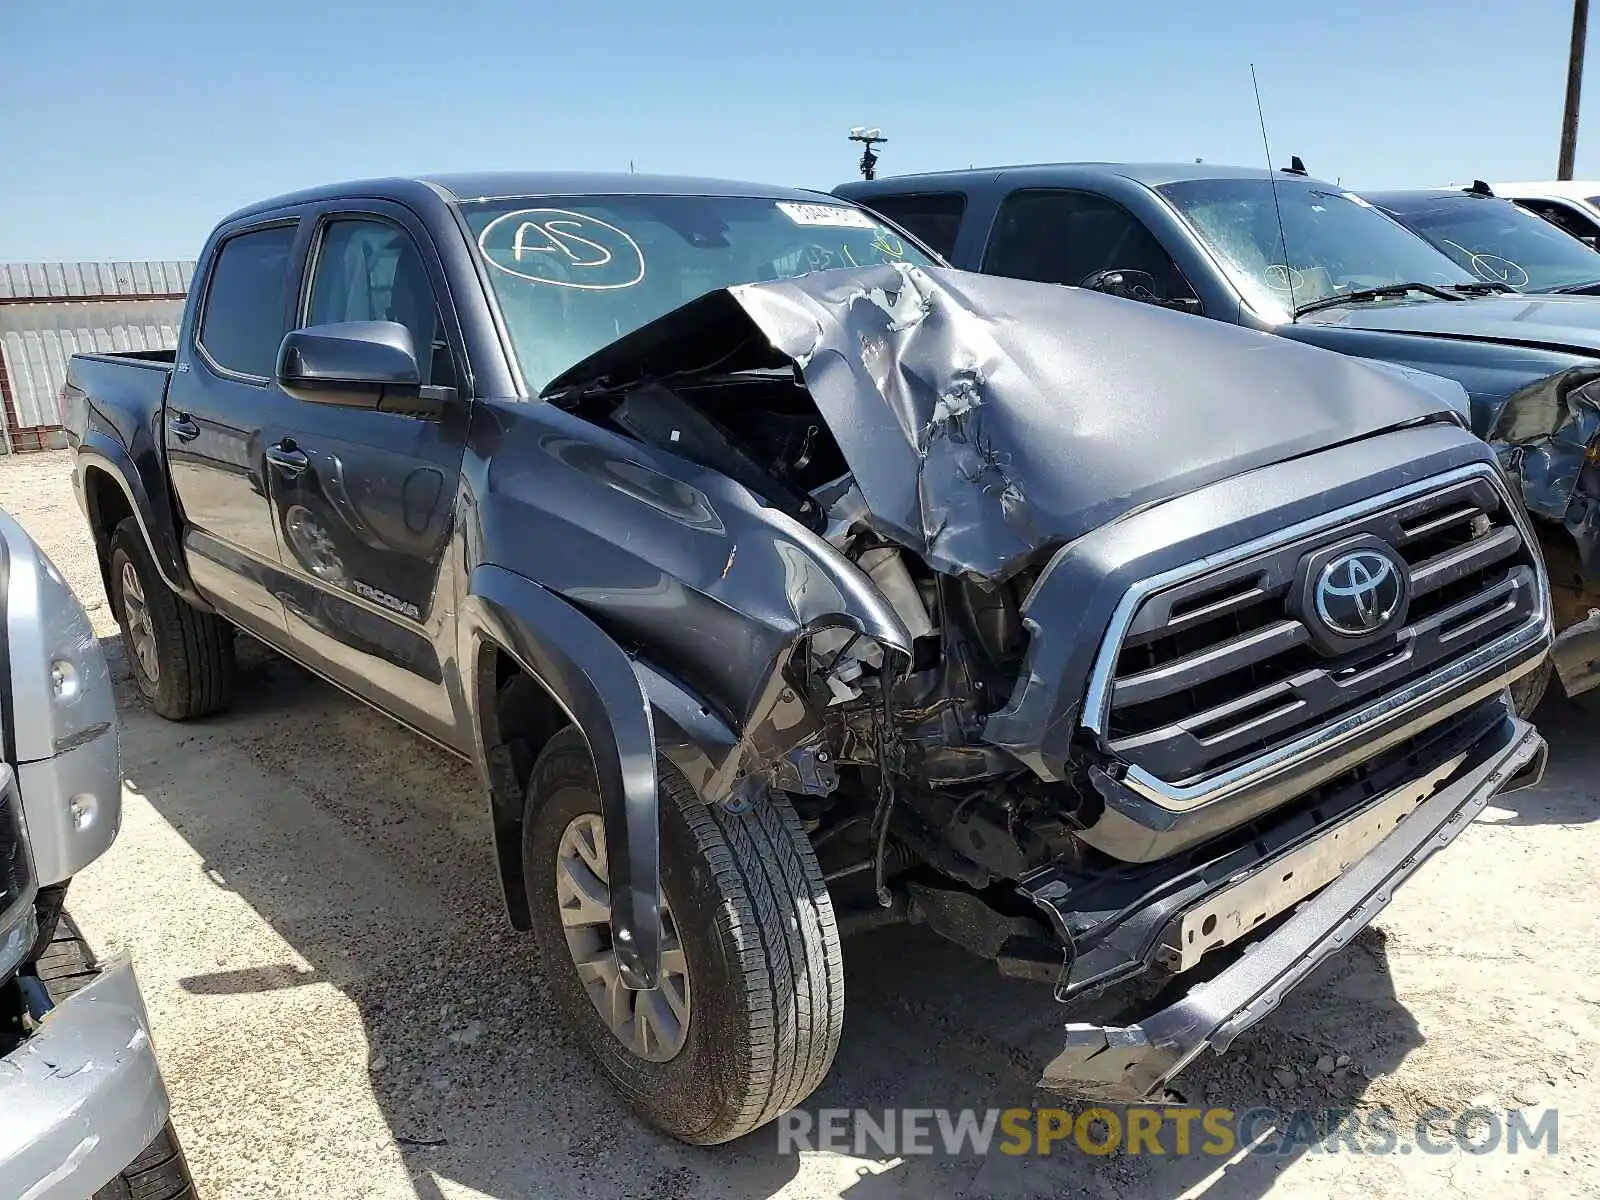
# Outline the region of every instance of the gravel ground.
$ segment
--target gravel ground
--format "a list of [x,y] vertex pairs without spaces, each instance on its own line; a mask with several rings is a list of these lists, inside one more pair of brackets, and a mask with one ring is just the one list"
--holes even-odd
[[[1190,1100],[1234,1107],[1394,1107],[1403,1127],[1428,1108],[1559,1109],[1560,1153],[1361,1154],[1305,1152],[1285,1157],[1002,1157],[780,1156],[772,1129],[718,1150],[693,1150],[656,1135],[625,1113],[555,1025],[532,947],[503,923],[482,800],[472,771],[284,661],[246,650],[238,705],[228,716],[179,727],[152,717],[133,694],[113,638],[124,726],[125,824],[115,848],[74,883],[71,905],[97,948],[133,950],[183,1141],[205,1197],[225,1197],[832,1197],[1160,1197],[1571,1196],[1600,1194],[1594,1079],[1600,1076],[1600,871],[1596,835],[1600,712],[1553,701],[1541,716],[1554,753],[1544,785],[1503,799],[1402,891],[1380,922],[1221,1058],[1207,1055],[1181,1081]],[[1001,1107],[1048,1102],[1031,1087],[1061,1020],[1045,989],[1008,980],[921,930],[884,930],[849,944],[849,1017],[837,1065],[810,1107]],[[85,600],[102,635],[115,633],[62,453],[0,459],[0,501],[42,543]]]

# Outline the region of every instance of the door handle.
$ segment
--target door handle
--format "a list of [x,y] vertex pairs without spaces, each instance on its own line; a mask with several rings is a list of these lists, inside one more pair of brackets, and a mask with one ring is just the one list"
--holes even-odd
[[268,462],[275,468],[287,475],[297,476],[306,470],[309,465],[308,456],[300,450],[292,439],[286,438],[267,449],[265,455]]
[[200,435],[201,431],[198,425],[189,414],[180,412],[168,419],[167,428],[170,434],[177,440],[186,443],[194,440]]

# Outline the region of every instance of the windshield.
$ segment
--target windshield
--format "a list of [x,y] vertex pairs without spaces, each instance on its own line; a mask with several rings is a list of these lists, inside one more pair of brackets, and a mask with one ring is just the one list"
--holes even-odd
[[1197,180],[1166,184],[1157,189],[1181,214],[1218,259],[1249,306],[1261,314],[1284,318],[1308,303],[1367,288],[1419,281],[1441,287],[1479,281],[1423,240],[1351,193],[1297,180],[1278,180],[1275,207],[1272,182],[1265,178]]
[[793,277],[813,270],[901,262],[933,266],[931,259],[861,209],[837,201],[795,202],[767,198],[641,195],[636,196],[530,197],[462,205],[529,390],[536,393],[559,373],[627,333],[708,292],[733,285]]
[[1545,219],[1525,211],[1509,201],[1465,196],[1445,196],[1408,201],[1406,207],[1395,213],[1396,218],[1422,236],[1478,278],[1525,291],[1541,291],[1600,281],[1600,255]]

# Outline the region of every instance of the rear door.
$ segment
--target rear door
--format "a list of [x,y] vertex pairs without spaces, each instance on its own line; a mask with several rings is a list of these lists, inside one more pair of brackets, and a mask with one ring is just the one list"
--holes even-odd
[[276,354],[290,319],[294,290],[290,283],[299,219],[289,215],[241,224],[222,231],[199,286],[184,349],[178,355],[162,418],[169,475],[181,513],[188,570],[200,591],[233,621],[274,641],[281,641],[284,618],[273,584],[282,564],[267,489],[264,430],[288,398],[274,384]]
[[437,255],[421,223],[400,205],[367,201],[318,209],[296,313],[297,326],[380,320],[396,321],[410,329],[424,385],[454,389],[439,418],[288,400],[267,436],[268,477],[273,511],[284,553],[285,585],[282,591],[288,635],[304,662],[428,734],[450,743],[458,724],[443,680],[442,657],[454,639],[454,604],[444,563],[449,554],[469,410],[462,341]]

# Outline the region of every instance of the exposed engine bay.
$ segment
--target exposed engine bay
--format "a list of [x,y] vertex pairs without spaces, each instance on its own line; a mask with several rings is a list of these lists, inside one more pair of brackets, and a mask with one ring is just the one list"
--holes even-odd
[[1083,800],[1078,784],[1044,783],[982,735],[984,719],[1004,705],[1018,676],[1027,642],[1021,610],[1040,567],[1029,562],[1002,580],[935,572],[918,555],[877,532],[839,447],[796,370],[760,369],[724,375],[708,374],[583,394],[577,410],[646,443],[727,475],[828,540],[854,563],[888,599],[911,635],[911,657],[889,654],[873,639],[842,628],[825,628],[808,638],[784,670],[810,733],[760,773],[743,776],[744,786],[759,782],[786,792],[800,813],[842,908],[866,923],[927,916],[907,903],[906,881],[919,879],[925,903],[955,880],[983,906],[1004,905],[998,941],[993,918],[979,938],[1025,973],[1053,979],[1062,955],[1040,911],[992,889],[1067,855],[1081,856],[1070,835]]

